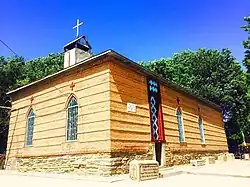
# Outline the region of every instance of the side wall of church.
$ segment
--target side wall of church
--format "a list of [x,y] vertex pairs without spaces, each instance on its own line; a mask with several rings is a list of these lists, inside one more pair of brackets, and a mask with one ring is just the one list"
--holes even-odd
[[[170,88],[165,85],[163,87],[161,84],[161,93],[163,114],[165,134],[167,145],[171,151],[171,155],[166,159],[167,165],[183,164],[188,163],[190,159],[196,158],[203,155],[208,155],[221,153],[228,152],[228,148],[222,115],[221,112],[200,102],[199,101],[184,94],[174,90]],[[180,102],[179,105],[182,109],[182,113],[185,136],[185,142],[180,144],[179,140],[179,136],[176,113],[176,110],[178,106],[177,101],[177,96]],[[200,115],[203,121],[204,134],[205,140],[205,144],[202,144],[201,140],[200,131],[198,123],[198,116]],[[198,107],[200,108],[200,112],[198,112]]]
[[[190,96],[181,93],[161,84],[161,93],[164,124],[164,128],[166,143],[162,146],[166,155],[164,165],[170,165],[189,163],[190,159],[197,158],[206,155],[213,155],[218,153],[227,152],[227,142],[222,120],[222,116],[220,112],[199,102],[198,100]],[[154,159],[154,145],[151,141],[150,129],[150,119],[148,98],[146,78],[145,74],[115,60],[112,61],[110,67],[111,72],[110,79],[110,85],[111,99],[110,103],[111,123],[111,146],[112,156],[118,160],[127,161],[127,166],[119,172],[126,171],[129,161],[134,158],[143,159]],[[176,98],[179,97],[183,113],[183,119],[185,134],[185,143],[179,143],[178,127],[176,113],[177,103]],[[198,122],[198,105],[200,109],[205,131],[206,144],[202,146]],[[127,103],[132,103],[136,104],[136,112],[127,112]]]
[[[91,159],[96,157],[100,158],[105,157],[109,158],[110,146],[110,120],[109,65],[107,59],[103,59],[101,63],[99,61],[91,65],[84,66],[71,71],[62,73],[58,76],[54,78],[48,79],[38,84],[24,89],[16,93],[12,94],[13,100],[13,111],[11,115],[8,141],[6,169],[18,169],[24,171],[32,170],[37,171],[58,170],[63,171],[74,170],[74,162],[78,162],[77,167],[80,165],[86,166],[86,159],[90,159],[88,163],[90,164],[93,171],[93,164]],[[67,107],[67,102],[72,94],[76,97],[79,105],[78,114],[77,141],[66,141]],[[31,108],[34,110],[35,118],[33,140],[32,146],[25,146],[27,122],[27,117],[28,113]],[[72,90],[70,86],[73,82],[75,85]]]

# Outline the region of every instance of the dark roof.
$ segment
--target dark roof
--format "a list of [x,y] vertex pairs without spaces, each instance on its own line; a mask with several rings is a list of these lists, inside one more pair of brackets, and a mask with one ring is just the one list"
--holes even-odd
[[84,50],[82,51],[87,51],[91,50],[91,47],[85,36],[81,36],[77,38],[64,46],[64,52],[65,52],[74,48],[78,48]]
[[164,84],[173,89],[179,91],[197,99],[203,103],[204,103],[213,108],[221,112],[221,110],[219,106],[212,102],[198,95],[193,93],[174,83],[173,83],[150,71],[140,65],[120,54],[111,49],[90,57],[76,64],[71,66],[51,75],[45,77],[37,81],[31,83],[24,86],[11,91],[6,94],[12,94],[28,87],[35,85],[44,81],[45,80],[56,77],[57,76],[64,72],[67,72],[79,67],[80,66],[89,64],[98,59],[107,55],[111,55],[120,60],[124,63],[129,65],[138,70],[159,80],[162,84]]

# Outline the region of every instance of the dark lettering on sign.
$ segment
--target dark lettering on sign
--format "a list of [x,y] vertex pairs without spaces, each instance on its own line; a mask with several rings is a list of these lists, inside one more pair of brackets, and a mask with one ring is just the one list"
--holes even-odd
[[151,134],[151,138],[153,142],[165,142],[164,129],[161,101],[160,86],[159,82],[155,80],[150,77],[147,77],[147,78],[148,98],[150,114]]

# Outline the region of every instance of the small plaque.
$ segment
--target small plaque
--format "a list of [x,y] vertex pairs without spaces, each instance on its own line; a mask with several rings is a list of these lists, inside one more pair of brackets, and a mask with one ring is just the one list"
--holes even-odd
[[131,112],[135,113],[136,111],[136,104],[132,103],[127,103],[127,112]]

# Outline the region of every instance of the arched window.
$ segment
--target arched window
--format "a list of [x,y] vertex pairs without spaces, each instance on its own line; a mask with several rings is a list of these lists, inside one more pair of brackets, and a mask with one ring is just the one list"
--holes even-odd
[[181,108],[178,108],[176,113],[177,117],[178,126],[179,136],[179,141],[181,142],[185,142],[184,125],[183,127],[183,123],[182,114]]
[[75,97],[72,97],[69,102],[68,104],[67,111],[67,140],[76,140],[77,138],[77,130],[78,114],[78,105],[77,101]]
[[27,146],[31,146],[32,144],[33,139],[34,123],[35,115],[33,109],[31,109],[28,115],[27,120],[27,125],[26,140],[26,144]]
[[204,130],[203,125],[203,121],[200,115],[198,118],[198,123],[200,132],[201,140],[202,144],[205,144]]

